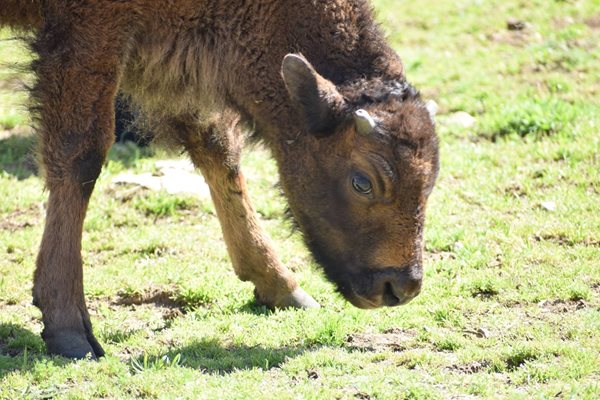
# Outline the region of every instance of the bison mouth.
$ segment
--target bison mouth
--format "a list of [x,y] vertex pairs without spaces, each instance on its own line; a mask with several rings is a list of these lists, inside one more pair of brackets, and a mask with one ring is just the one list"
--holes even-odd
[[378,268],[356,268],[350,263],[337,261],[326,253],[316,241],[305,240],[315,260],[322,268],[328,280],[334,284],[341,295],[354,306],[363,309],[372,309],[387,306],[396,306],[406,304],[419,294],[421,289],[422,273],[421,265],[417,263],[401,267],[390,266]]

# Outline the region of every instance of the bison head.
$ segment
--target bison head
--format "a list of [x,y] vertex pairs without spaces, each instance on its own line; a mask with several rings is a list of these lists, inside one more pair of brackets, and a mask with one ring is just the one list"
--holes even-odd
[[329,279],[336,284],[340,293],[355,306],[362,308],[399,305],[408,302],[420,292],[423,273],[422,260],[424,218],[427,199],[433,188],[438,169],[438,144],[431,111],[411,86],[403,80],[365,79],[337,86],[317,73],[308,61],[300,55],[290,54],[283,60],[282,75],[291,100],[290,104],[300,123],[294,140],[282,147],[286,162],[280,164],[281,178],[292,215],[303,234],[309,248]]

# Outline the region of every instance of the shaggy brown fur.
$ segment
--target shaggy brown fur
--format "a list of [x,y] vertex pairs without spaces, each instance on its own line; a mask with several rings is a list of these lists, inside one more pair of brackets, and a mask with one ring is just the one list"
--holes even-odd
[[[291,273],[281,263],[259,225],[240,170],[240,154],[244,139],[242,126],[250,126],[270,148],[278,164],[282,185],[293,215],[316,259],[344,296],[356,306],[367,308],[406,303],[419,292],[422,278],[421,253],[425,203],[435,181],[438,165],[437,142],[432,121],[416,91],[406,82],[400,60],[383,40],[365,0],[216,0],[132,1],[5,0],[0,11],[0,22],[36,34],[31,46],[38,56],[32,67],[38,79],[32,91],[40,140],[40,157],[50,195],[46,223],[34,279],[34,303],[43,311],[44,336],[49,352],[72,357],[101,356],[104,351],[93,336],[82,287],[81,231],[89,198],[113,138],[114,121],[113,102],[118,89],[131,98],[164,137],[186,149],[208,182],[234,268],[240,278],[254,282],[258,300],[270,306],[314,307],[315,301],[300,290]],[[362,108],[371,115],[375,125],[366,135],[354,113]]]

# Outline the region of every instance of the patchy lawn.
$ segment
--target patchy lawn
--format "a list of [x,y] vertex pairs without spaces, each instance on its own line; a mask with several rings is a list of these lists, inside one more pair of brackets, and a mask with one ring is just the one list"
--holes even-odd
[[[244,161],[250,189],[263,224],[274,239],[282,259],[295,272],[303,287],[324,306],[320,310],[271,312],[253,303],[252,286],[237,280],[228,261],[214,209],[208,199],[127,188],[111,182],[120,172],[156,172],[156,161],[174,157],[159,149],[142,149],[129,145],[116,145],[94,191],[84,233],[85,289],[96,335],[109,355],[98,362],[74,361],[45,355],[39,311],[31,305],[32,272],[42,229],[46,195],[31,153],[34,141],[26,127],[28,118],[19,81],[29,79],[8,66],[27,58],[6,30],[0,40],[0,393],[0,398],[295,398],[397,399],[402,398],[600,398],[600,113],[600,0],[513,0],[404,1],[380,0],[375,2],[379,20],[405,62],[409,79],[440,106],[438,124],[442,147],[442,170],[428,208],[424,292],[406,307],[363,312],[345,303],[322,277],[299,238],[284,221],[284,200],[277,195],[275,166],[263,148],[248,150]],[[457,112],[468,113],[473,119],[457,118]]]

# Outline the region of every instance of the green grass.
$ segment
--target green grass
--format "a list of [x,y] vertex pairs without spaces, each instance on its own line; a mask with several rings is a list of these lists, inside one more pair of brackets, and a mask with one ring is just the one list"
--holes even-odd
[[27,60],[27,55],[24,45],[12,37],[9,32],[4,31],[0,31],[0,131],[13,129],[18,126],[27,124],[29,120],[26,111],[26,93],[23,89],[23,84],[29,82],[29,77],[18,72],[19,68],[14,68],[23,66],[22,60]]
[[[1,66],[0,106],[0,147],[0,398],[305,398],[309,399],[550,398],[600,398],[600,135],[600,27],[600,0],[410,1],[377,0],[378,18],[405,62],[409,79],[440,106],[438,129],[441,138],[442,170],[428,207],[425,282],[422,294],[407,306],[367,312],[350,307],[325,282],[297,235],[292,235],[284,217],[285,204],[276,191],[276,168],[264,149],[248,150],[244,162],[253,201],[284,262],[294,271],[302,286],[324,306],[321,310],[272,312],[253,304],[252,286],[237,280],[230,265],[212,204],[206,200],[115,187],[110,180],[120,172],[154,172],[156,160],[170,156],[158,149],[151,151],[116,145],[95,189],[84,232],[85,288],[96,334],[109,354],[99,362],[74,362],[44,354],[39,311],[31,305],[31,277],[43,225],[44,187],[31,161],[32,139],[27,136],[24,96],[12,83],[23,78]],[[0,61],[16,62],[24,57],[13,41],[0,41]],[[466,111],[478,119],[474,127],[464,128],[446,123],[454,111]],[[524,31],[507,30],[508,18],[527,22]]]

